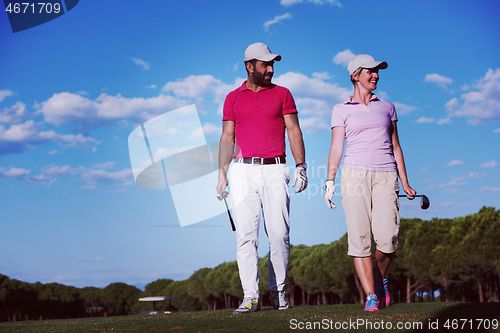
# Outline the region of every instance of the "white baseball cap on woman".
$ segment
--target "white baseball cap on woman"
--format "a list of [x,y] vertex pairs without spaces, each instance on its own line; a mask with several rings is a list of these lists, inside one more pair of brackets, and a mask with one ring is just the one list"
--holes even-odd
[[376,61],[375,60],[372,56],[365,54],[359,54],[352,58],[349,62],[347,67],[349,75],[352,76],[352,75],[357,69],[361,67],[362,68],[373,69],[371,68],[385,69],[389,66],[386,62]]
[[247,47],[244,54],[244,60],[245,62],[250,60],[255,59],[266,62],[274,60],[278,61],[282,60],[280,55],[272,54],[268,46],[263,43],[257,42]]

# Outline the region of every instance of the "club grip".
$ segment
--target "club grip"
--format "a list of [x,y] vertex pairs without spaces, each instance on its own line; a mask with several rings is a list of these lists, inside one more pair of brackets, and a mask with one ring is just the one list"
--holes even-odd
[[228,213],[230,221],[232,228],[233,231],[236,231],[235,225],[233,221],[232,217],[229,211],[228,212]]

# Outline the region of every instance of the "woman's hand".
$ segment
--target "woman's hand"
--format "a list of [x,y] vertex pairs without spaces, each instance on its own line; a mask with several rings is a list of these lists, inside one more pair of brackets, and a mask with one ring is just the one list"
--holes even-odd
[[411,200],[415,199],[416,191],[408,185],[405,186],[403,186],[403,189],[406,194],[407,198]]

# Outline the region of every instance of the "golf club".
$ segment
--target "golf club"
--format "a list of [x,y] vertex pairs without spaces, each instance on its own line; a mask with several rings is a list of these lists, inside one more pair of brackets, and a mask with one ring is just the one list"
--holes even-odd
[[233,231],[236,231],[235,225],[233,221],[232,217],[230,213],[226,199],[228,192],[226,191],[222,192],[222,188],[220,188],[217,193],[217,198],[219,201],[223,199],[225,203],[227,211],[232,228]]
[[[430,204],[429,198],[424,195],[415,195],[415,197],[421,197],[421,201],[420,203],[421,209],[425,210],[429,208]],[[398,197],[406,197],[406,195],[398,195]]]

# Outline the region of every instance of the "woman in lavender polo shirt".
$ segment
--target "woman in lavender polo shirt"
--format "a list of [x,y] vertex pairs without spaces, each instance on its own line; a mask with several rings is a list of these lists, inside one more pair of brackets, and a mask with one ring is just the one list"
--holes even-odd
[[[399,222],[399,205],[398,196],[399,188],[398,175],[408,199],[414,199],[416,191],[409,186],[403,155],[397,132],[397,115],[393,104],[380,99],[372,93],[377,87],[379,69],[387,69],[387,63],[376,61],[370,55],[362,54],[354,57],[348,64],[348,71],[354,86],[354,95],[344,102],[336,105],[333,109],[331,122],[332,132],[332,141],[329,155],[327,180],[325,186],[325,200],[329,208],[336,209],[331,200],[335,191],[335,179],[344,150],[344,139],[346,146],[341,175],[341,197],[346,218],[349,248],[348,255],[353,257],[356,271],[367,297],[364,311],[375,311],[390,302],[386,273],[398,244]],[[371,242],[372,234],[377,246],[375,257],[377,265],[374,271],[371,256]]]

